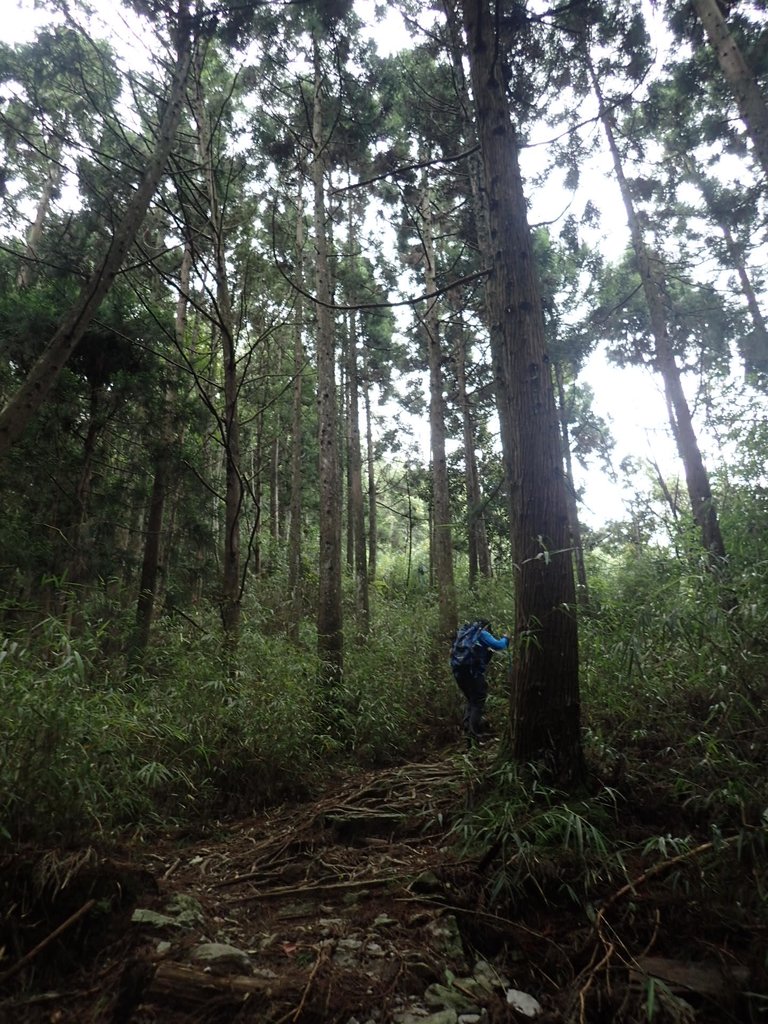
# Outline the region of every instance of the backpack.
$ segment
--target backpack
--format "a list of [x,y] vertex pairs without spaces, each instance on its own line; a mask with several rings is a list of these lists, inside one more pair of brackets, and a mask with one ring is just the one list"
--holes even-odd
[[478,620],[471,623],[465,623],[458,629],[451,646],[450,661],[452,669],[461,666],[484,667],[488,659],[487,649],[479,643],[479,636],[485,627],[485,622]]

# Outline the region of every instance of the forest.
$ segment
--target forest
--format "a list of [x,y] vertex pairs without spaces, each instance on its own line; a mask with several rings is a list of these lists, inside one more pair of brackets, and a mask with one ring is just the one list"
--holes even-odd
[[[768,533],[768,3],[759,0],[14,0],[0,35],[0,993],[1,1024],[164,1024],[233,1022],[375,1024],[753,1022],[768,1021],[768,559],[761,546]],[[448,654],[458,626],[481,617],[510,644],[490,660],[486,742],[468,745]],[[639,405],[632,383],[642,371],[664,399],[652,450],[638,435],[622,458],[603,401],[609,367],[619,408]],[[601,513],[601,481],[622,493],[622,515]]]

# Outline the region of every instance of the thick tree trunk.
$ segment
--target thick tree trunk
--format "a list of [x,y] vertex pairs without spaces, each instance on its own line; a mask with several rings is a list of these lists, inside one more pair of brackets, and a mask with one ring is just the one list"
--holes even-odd
[[513,559],[518,577],[511,704],[511,754],[519,763],[538,762],[563,786],[573,785],[582,777],[583,767],[580,733],[577,624],[574,614],[575,593],[559,430],[549,362],[544,340],[544,324],[519,163],[517,137],[511,123],[493,19],[487,0],[462,0],[462,8],[489,214],[488,305],[491,314],[490,333],[506,476],[509,490],[510,533]]
[[77,302],[69,311],[33,366],[26,380],[17,390],[0,414],[0,458],[4,457],[23,434],[28,424],[43,404],[109,290],[143,221],[153,195],[161,179],[174,143],[182,112],[192,53],[191,35],[180,31],[178,56],[154,147],[146,166],[140,183],[128,203],[119,221],[107,251],[84,287]]
[[738,46],[729,31],[717,0],[693,0],[694,6],[717,58],[721,70],[731,88],[741,116],[754,147],[755,156],[762,168],[763,173],[768,180],[768,105]]
[[319,471],[320,504],[318,617],[317,624],[321,684],[327,692],[333,689],[343,671],[343,627],[341,590],[342,568],[340,466],[339,458],[334,326],[331,307],[333,297],[326,225],[325,183],[325,144],[322,102],[323,76],[320,67],[319,47],[315,40],[315,88],[313,112],[313,146],[312,179],[314,188],[315,288],[319,301],[316,305]]
[[[430,437],[432,460],[432,503],[434,518],[432,561],[438,593],[438,633],[441,640],[446,641],[455,633],[457,625],[457,610],[453,563],[453,543],[446,452],[445,404],[443,394],[442,350],[438,312],[438,299],[430,300],[421,319],[428,355],[430,404],[429,409]],[[424,261],[425,290],[429,295],[437,291],[436,261],[434,241],[432,201],[427,169],[421,180],[420,227]]]

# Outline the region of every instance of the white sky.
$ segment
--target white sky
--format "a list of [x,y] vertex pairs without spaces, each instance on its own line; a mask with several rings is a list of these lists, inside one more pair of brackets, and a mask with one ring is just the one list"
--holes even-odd
[[[670,435],[661,381],[647,370],[636,368],[620,369],[608,363],[599,352],[588,360],[582,378],[594,388],[594,410],[606,419],[616,440],[614,462],[616,469],[626,456],[644,459],[652,456],[669,479],[681,472]],[[631,497],[623,484],[611,482],[598,466],[586,473],[575,463],[577,483],[584,486],[583,518],[588,525],[597,526],[608,520],[626,518],[625,501]],[[594,169],[587,185],[592,196],[599,195],[605,223],[612,226],[600,242],[601,249],[610,259],[618,256],[627,244],[626,218],[617,184],[605,176],[605,166]],[[0,39],[7,43],[25,42],[32,38],[37,25],[51,22],[50,13],[34,9],[34,0],[12,0],[15,13],[0,23]],[[383,54],[394,52],[413,42],[413,31],[404,26],[400,14],[390,7],[385,22],[374,32],[378,47]],[[528,196],[531,203],[531,223],[548,221],[567,206],[568,196],[559,191],[544,189]],[[371,20],[375,0],[356,0],[356,9],[361,17]],[[98,0],[92,5],[108,13],[112,25],[119,9],[109,0]],[[132,28],[121,18],[116,28],[124,43],[129,43]],[[421,451],[428,457],[428,440],[421,436]],[[522,160],[524,172],[529,155],[524,153]],[[433,12],[427,11],[424,17],[433,18]],[[646,485],[639,481],[638,487],[645,491]]]

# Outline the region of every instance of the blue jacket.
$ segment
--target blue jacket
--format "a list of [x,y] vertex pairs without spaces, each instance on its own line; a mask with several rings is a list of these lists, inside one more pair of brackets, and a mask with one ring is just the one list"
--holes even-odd
[[495,650],[506,650],[509,646],[509,638],[505,636],[498,639],[486,630],[482,630],[478,637],[478,638],[485,646]]

